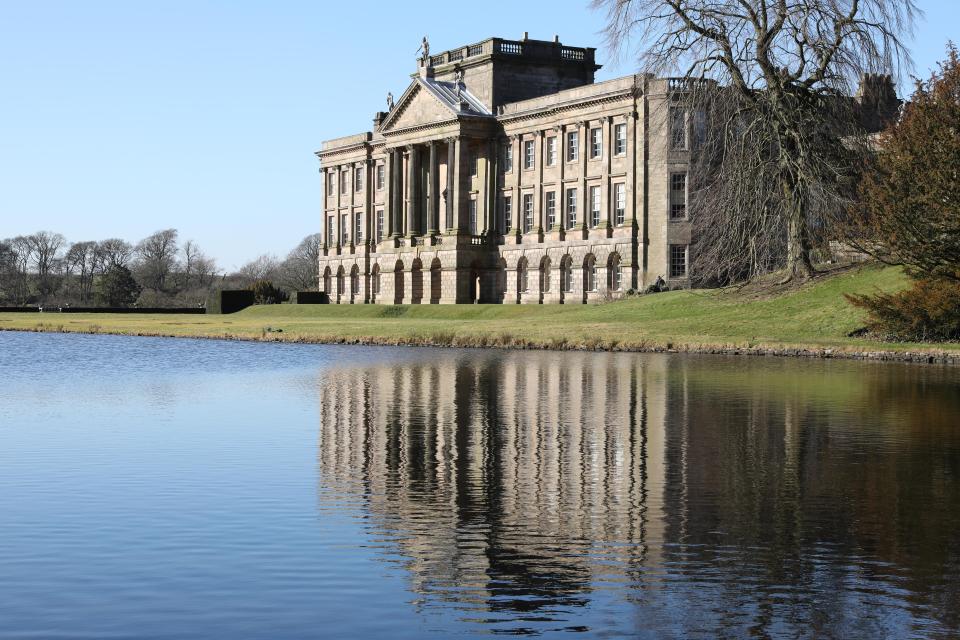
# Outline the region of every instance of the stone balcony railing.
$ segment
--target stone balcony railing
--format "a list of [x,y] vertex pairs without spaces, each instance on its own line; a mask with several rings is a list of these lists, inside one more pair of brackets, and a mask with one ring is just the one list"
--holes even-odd
[[506,40],[499,38],[492,38],[478,43],[452,49],[430,57],[430,65],[435,67],[458,62],[484,55],[496,55],[559,60],[573,62],[582,62],[593,63],[595,49],[565,46],[557,41],[521,40]]

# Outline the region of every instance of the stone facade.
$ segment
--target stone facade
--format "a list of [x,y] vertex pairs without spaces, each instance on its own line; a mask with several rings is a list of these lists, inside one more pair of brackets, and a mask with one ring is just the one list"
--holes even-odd
[[374,131],[327,141],[317,153],[324,179],[323,251],[320,261],[320,287],[337,303],[587,303],[618,297],[631,289],[641,289],[662,277],[672,286],[685,286],[690,227],[686,217],[688,146],[694,122],[677,104],[686,84],[678,80],[640,74],[594,83],[594,49],[526,39],[514,41],[495,38],[421,59],[409,87],[388,111],[375,114]]

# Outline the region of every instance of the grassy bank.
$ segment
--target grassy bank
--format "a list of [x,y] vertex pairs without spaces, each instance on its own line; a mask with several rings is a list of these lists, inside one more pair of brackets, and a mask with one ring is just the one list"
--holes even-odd
[[960,345],[886,344],[847,335],[863,325],[863,313],[847,304],[842,294],[897,290],[907,283],[899,269],[868,266],[825,274],[802,286],[780,287],[771,283],[758,283],[739,289],[684,291],[637,297],[611,304],[583,306],[469,305],[454,306],[286,305],[256,307],[231,315],[189,316],[185,315],[33,314],[0,313],[0,329],[277,340],[281,341],[573,348],[588,348],[699,351],[724,350],[830,350],[834,352],[916,352],[939,351],[960,355]]

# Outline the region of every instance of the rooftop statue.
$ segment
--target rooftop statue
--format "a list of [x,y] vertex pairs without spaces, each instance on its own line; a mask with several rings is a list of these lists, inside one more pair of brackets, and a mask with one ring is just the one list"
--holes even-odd
[[418,48],[417,53],[422,52],[422,55],[419,59],[429,66],[430,58],[430,47],[429,42],[427,36],[424,36],[422,40],[421,46]]

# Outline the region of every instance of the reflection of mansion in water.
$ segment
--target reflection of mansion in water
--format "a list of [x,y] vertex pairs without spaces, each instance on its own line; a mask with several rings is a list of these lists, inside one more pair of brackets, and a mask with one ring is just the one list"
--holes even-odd
[[325,185],[321,285],[334,302],[421,303],[503,302],[508,303],[583,303],[615,296],[664,276],[674,285],[686,284],[689,229],[686,213],[689,119],[683,109],[665,107],[685,90],[683,81],[639,75],[595,83],[594,50],[525,38],[515,41],[495,38],[422,58],[406,92],[374,118],[374,131],[324,142],[319,153]]
[[[666,374],[664,358],[641,365],[631,355],[564,354],[495,356],[478,366],[475,356],[466,364],[451,356],[438,361],[330,371],[321,387],[319,463],[323,484],[339,496],[362,496],[379,529],[391,533],[402,555],[409,560],[417,591],[430,591],[447,583],[474,592],[478,603],[498,595],[494,583],[539,593],[546,603],[575,597],[572,592],[598,578],[590,564],[569,554],[581,544],[630,543],[636,562],[657,564],[664,532]],[[512,554],[523,548],[522,561]]]

